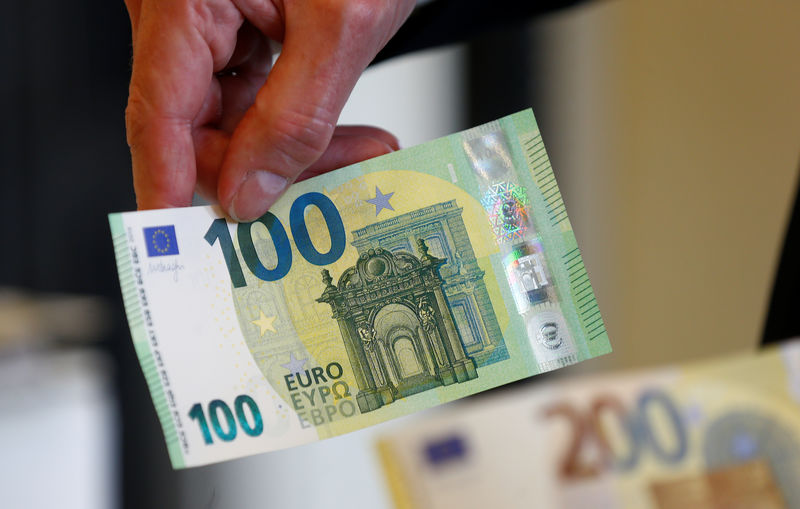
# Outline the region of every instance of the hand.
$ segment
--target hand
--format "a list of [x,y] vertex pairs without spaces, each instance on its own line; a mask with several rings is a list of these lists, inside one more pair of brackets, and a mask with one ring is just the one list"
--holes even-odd
[[[396,138],[382,129],[363,126],[336,126],[338,117],[360,74],[406,19],[416,3],[412,0],[125,0],[132,23],[134,56],[126,118],[128,143],[131,149],[135,190],[139,209],[189,206],[195,189],[208,198],[217,200],[234,220],[249,221],[261,216],[295,180],[398,149]],[[272,68],[271,40],[283,43],[281,54]]]

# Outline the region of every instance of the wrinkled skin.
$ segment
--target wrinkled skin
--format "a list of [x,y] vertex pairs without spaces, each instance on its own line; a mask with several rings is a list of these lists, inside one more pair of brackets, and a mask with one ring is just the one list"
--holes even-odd
[[[131,150],[135,188],[139,209],[189,206],[195,191],[218,203],[236,220],[249,221],[261,216],[293,181],[398,149],[398,142],[392,134],[371,126],[336,126],[341,110],[361,73],[407,18],[416,3],[412,0],[125,0],[132,23],[134,56],[126,118],[128,142]],[[273,67],[270,41],[282,43],[281,53]]]

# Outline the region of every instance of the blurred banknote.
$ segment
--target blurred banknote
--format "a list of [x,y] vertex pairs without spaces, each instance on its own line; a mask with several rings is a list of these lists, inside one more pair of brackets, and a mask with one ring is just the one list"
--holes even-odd
[[611,351],[601,316],[533,115],[528,110],[467,131],[352,166],[295,185],[257,222],[236,224],[224,218],[216,207],[203,207],[111,214],[110,220],[122,289],[133,340],[163,427],[172,463],[178,469],[311,442],[338,435]]
[[379,448],[398,509],[430,509],[500,507],[507,508],[758,509],[800,509],[800,342],[782,349],[673,368],[606,377],[586,377],[556,383],[552,381],[474,400],[441,410],[437,416],[411,424],[380,441]]

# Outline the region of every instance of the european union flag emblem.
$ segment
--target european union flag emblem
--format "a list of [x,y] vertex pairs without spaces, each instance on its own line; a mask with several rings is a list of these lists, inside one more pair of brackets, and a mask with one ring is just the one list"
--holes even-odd
[[168,225],[164,226],[148,227],[143,228],[148,257],[174,255],[179,254],[176,234],[174,225]]
[[467,453],[467,448],[464,439],[456,434],[437,441],[429,442],[425,448],[428,463],[434,466],[438,466],[447,463],[458,460],[464,460]]

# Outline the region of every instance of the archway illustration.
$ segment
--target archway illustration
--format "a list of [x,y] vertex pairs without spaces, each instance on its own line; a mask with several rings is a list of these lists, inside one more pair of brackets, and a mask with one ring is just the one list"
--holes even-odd
[[384,357],[375,359],[376,363],[383,361],[390,382],[400,396],[409,395],[439,384],[436,380],[436,363],[429,339],[425,332],[415,307],[397,303],[389,303],[379,309],[372,320],[372,326],[379,351],[384,353]]
[[393,253],[379,248],[362,253],[355,265],[344,271],[336,286],[327,270],[322,271],[326,288],[318,301],[328,303],[338,324],[359,390],[356,399],[362,413],[373,410],[402,397],[424,391],[437,386],[467,381],[478,376],[474,360],[467,355],[443,289],[439,269],[445,260],[430,255],[424,241],[417,240],[418,257],[406,252]]
[[391,350],[394,355],[399,375],[403,381],[410,379],[416,375],[423,374],[423,370],[417,349],[414,344],[407,335],[404,335],[391,342],[392,347]]
[[395,253],[412,253],[418,239],[424,240],[431,255],[445,260],[438,270],[443,283],[442,287],[467,354],[481,367],[508,359],[508,353],[495,310],[484,278],[485,274],[473,248],[469,230],[462,216],[463,210],[454,199],[417,209],[382,220],[351,231],[353,245],[360,255],[379,248]]

